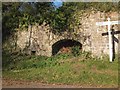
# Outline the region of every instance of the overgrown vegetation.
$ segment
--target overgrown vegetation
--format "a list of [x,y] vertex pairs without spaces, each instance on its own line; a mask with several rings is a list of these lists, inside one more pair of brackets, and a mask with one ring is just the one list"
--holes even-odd
[[5,53],[3,53],[3,74],[3,78],[8,78],[16,80],[17,80],[38,81],[43,83],[62,84],[83,85],[84,87],[84,85],[96,87],[117,87],[118,85],[118,58],[116,57],[114,62],[112,63],[109,62],[109,58],[106,54],[103,58],[93,57],[92,57],[90,52],[85,52],[80,51],[78,47],[72,47],[72,50],[74,50],[70,53],[66,53],[55,55],[51,57],[41,56],[36,56],[24,55],[16,54],[14,53],[10,55]]
[[3,14],[2,22],[3,44],[4,46],[4,41],[6,41],[8,46],[10,46],[9,49],[7,47],[3,48],[3,56],[2,60],[3,70],[3,77],[6,78],[10,78],[20,80],[38,80],[42,82],[48,83],[52,83],[73,84],[81,84],[97,86],[101,85],[104,86],[104,85],[109,86],[117,86],[118,84],[118,62],[117,57],[113,63],[109,63],[108,59],[108,55],[106,58],[106,56],[102,58],[95,58],[91,57],[91,53],[89,52],[81,52],[78,47],[73,47],[72,49],[72,53],[70,54],[64,54],[56,55],[52,57],[38,56],[32,56],[22,55],[17,52],[13,53],[12,51],[15,45],[12,46],[10,42],[10,44],[7,41],[10,36],[12,37],[16,31],[16,28],[21,28],[28,27],[28,25],[32,25],[39,22],[40,26],[43,22],[45,22],[50,25],[55,32],[62,32],[67,30],[70,32],[78,25],[80,24],[78,17],[78,13],[76,12],[84,13],[86,9],[87,10],[92,10],[99,11],[103,12],[118,11],[118,4],[116,3],[110,3],[106,2],[102,3],[92,3],[94,2],[88,3],[78,2],[76,3],[64,2],[62,7],[59,8],[55,10],[52,4],[52,3],[43,2],[35,3],[30,3],[19,2],[15,3],[2,3],[2,16]]
[[15,2],[17,3],[4,2],[2,4],[3,26],[4,26],[3,28],[4,30],[2,31],[6,31],[8,29],[13,29],[20,27],[20,28],[24,27],[28,27],[28,25],[31,25],[37,23],[42,24],[44,22],[49,23],[51,27],[57,31],[63,31],[68,29],[69,30],[75,28],[73,27],[80,23],[78,21],[77,23],[76,13],[82,11],[89,10],[87,9],[93,10],[91,9],[98,11],[105,12],[114,11],[118,11],[118,3],[108,2],[91,2],[87,3],[83,2],[63,2],[63,5],[60,7],[56,9],[55,8],[52,2],[36,2],[38,3],[32,2],[34,3],[26,2]]
[[76,46],[74,47],[72,47],[72,54],[75,56],[79,56],[81,51],[80,48],[81,47]]
[[[84,60],[82,61],[93,60],[97,60],[95,59],[101,60],[98,58],[94,58],[92,57],[90,52],[85,52],[85,51],[83,52],[78,49],[78,47],[72,47],[73,51],[70,53],[64,53],[52,56],[53,57],[41,56],[28,55],[20,54],[16,54],[14,53],[10,55],[5,53],[3,53],[3,63],[2,61],[3,65],[3,70],[7,70],[18,69],[35,68],[41,68],[53,66],[61,63],[59,63],[60,60],[64,60],[72,58],[81,59],[81,61]],[[109,59],[106,57],[102,58],[105,59]]]
[[[117,87],[118,83],[118,62],[117,57],[113,63],[110,63],[108,57],[104,57],[103,59],[97,58],[92,58],[89,52],[84,52],[80,55],[76,57],[75,57],[72,55],[66,54],[62,54],[51,57],[39,56],[20,56],[15,58],[14,56],[14,59],[12,55],[12,57],[3,56],[3,78],[9,78],[17,80],[21,80],[38,81],[44,83],[66,84],[84,85],[98,87],[106,86],[107,87]],[[8,62],[4,61],[7,60],[8,58]],[[10,62],[11,57],[12,58],[12,59]],[[9,65],[7,64],[6,63],[9,63]]]
[[[54,6],[52,2],[36,2],[38,3],[32,2],[3,2],[2,5],[2,31],[3,51],[7,49],[8,48],[17,47],[16,45],[17,36],[15,36],[15,32],[16,33],[18,29],[15,28],[19,28],[19,30],[22,30],[24,28],[28,28],[29,25],[34,25],[35,23],[39,23],[40,25],[44,22],[46,22],[46,24],[49,24],[55,34],[56,32],[60,33],[65,31],[70,32],[77,30],[79,24],[80,26],[80,19],[79,19],[80,17],[85,11],[90,10],[91,13],[91,10],[99,11],[103,12],[118,11],[118,3],[106,2],[91,2],[87,3],[83,2],[63,2],[63,4],[61,7],[57,8]],[[14,41],[14,44],[8,43],[9,38],[13,38],[14,36],[15,40],[11,40]],[[5,44],[11,47],[4,47],[5,42],[8,42]],[[15,50],[16,49],[12,50],[15,51]]]

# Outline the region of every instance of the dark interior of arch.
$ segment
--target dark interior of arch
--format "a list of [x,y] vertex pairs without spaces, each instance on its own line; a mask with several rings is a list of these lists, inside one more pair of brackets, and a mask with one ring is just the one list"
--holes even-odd
[[52,45],[52,55],[56,55],[59,51],[60,49],[64,47],[68,47],[79,46],[81,50],[82,48],[82,44],[80,42],[73,40],[67,39],[63,39],[65,40],[61,40],[57,42]]

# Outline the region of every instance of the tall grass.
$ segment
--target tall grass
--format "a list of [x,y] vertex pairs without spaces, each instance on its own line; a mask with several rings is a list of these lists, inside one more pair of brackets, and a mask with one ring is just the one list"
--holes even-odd
[[[115,58],[115,61],[112,63],[109,62],[109,60],[108,56],[102,57],[104,58],[91,57],[91,53],[89,52],[81,52],[79,56],[75,56],[75,58],[73,54],[64,54],[56,55],[51,57],[41,56],[19,56],[18,58],[14,58],[14,59],[11,57],[14,62],[9,62],[9,65],[4,65],[3,77],[12,78],[12,79],[21,80],[26,80],[39,81],[44,83],[48,83],[65,84],[73,84],[84,85],[103,86],[113,86],[117,87],[118,83],[118,60],[119,59]],[[9,57],[3,57],[8,59],[7,62],[9,61]]]

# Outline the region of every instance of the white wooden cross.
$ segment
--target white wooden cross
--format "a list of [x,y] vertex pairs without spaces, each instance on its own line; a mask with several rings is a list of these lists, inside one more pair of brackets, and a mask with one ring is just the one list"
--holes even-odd
[[112,37],[111,32],[112,34],[111,27],[110,29],[111,25],[120,24],[120,21],[110,21],[110,18],[108,18],[108,21],[104,22],[96,22],[96,25],[101,26],[103,26],[108,25],[108,29],[109,41],[109,54],[110,62],[114,61],[113,60],[113,50]]

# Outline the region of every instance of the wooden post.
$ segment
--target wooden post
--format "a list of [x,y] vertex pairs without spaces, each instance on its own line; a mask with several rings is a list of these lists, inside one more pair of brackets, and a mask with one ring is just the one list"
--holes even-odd
[[110,21],[110,18],[108,18],[108,21],[104,22],[96,22],[96,26],[97,25],[101,26],[108,25],[108,29],[109,41],[109,54],[110,62],[114,61],[113,60],[113,49],[112,36],[111,25],[118,24],[120,24],[120,21]]

